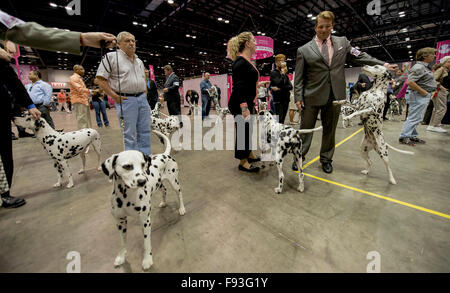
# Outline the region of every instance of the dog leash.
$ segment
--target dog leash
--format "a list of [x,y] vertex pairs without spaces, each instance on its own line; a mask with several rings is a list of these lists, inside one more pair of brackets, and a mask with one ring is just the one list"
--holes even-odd
[[[117,41],[115,46],[116,54],[117,72],[118,80],[119,94],[120,116],[119,121],[120,119],[120,124],[122,136],[123,145],[124,151],[125,149],[124,126],[124,120],[122,104],[121,88],[119,74],[119,67],[118,52],[118,48]],[[103,66],[108,73],[112,73],[112,67],[108,57],[107,57],[105,52],[106,46],[106,42],[105,40],[101,40],[100,45],[101,43],[101,53],[102,59],[101,57],[101,62]],[[107,68],[104,63],[103,59],[106,59],[108,63],[109,69],[109,71]]]

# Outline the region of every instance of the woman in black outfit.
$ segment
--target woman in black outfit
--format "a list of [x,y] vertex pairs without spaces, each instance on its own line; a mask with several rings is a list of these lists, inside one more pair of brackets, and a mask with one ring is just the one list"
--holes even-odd
[[[194,90],[188,90],[186,93],[186,98],[191,105],[195,105],[196,108],[198,106],[199,94]],[[188,114],[189,115],[191,115],[191,107]]]
[[259,79],[259,73],[255,66],[251,63],[250,59],[256,50],[256,41],[250,32],[244,32],[234,37],[228,42],[228,51],[229,55],[233,61],[232,69],[233,87],[228,106],[230,111],[235,116],[235,127],[236,131],[235,140],[235,158],[240,159],[239,170],[249,172],[258,172],[260,167],[255,167],[250,164],[261,160],[255,156],[251,150],[252,123],[250,114],[254,114],[255,108],[254,100],[257,94],[257,83]]
[[286,56],[282,54],[278,54],[275,58],[276,69],[272,70],[270,74],[270,86],[272,90],[273,96],[273,101],[275,108],[275,112],[279,117],[279,123],[284,124],[285,118],[289,107],[290,97],[290,92],[293,88],[291,83],[287,74]]

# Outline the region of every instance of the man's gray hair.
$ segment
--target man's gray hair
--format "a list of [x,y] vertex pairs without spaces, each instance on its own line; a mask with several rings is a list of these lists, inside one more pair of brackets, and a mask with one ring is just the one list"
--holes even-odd
[[117,36],[117,42],[120,42],[123,36],[124,37],[126,35],[130,35],[134,37],[134,35],[128,32],[124,31],[120,32]]

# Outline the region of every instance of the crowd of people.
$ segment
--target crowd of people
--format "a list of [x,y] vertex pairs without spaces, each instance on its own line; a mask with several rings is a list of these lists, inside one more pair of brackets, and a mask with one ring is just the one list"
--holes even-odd
[[[229,55],[233,62],[232,67],[233,89],[227,106],[235,119],[235,129],[237,134],[235,140],[235,158],[239,160],[238,170],[246,172],[258,172],[260,168],[251,164],[262,160],[251,150],[252,124],[252,114],[256,114],[255,102],[265,102],[270,104],[270,108],[278,117],[280,123],[284,123],[289,109],[289,124],[296,124],[295,115],[299,111],[301,118],[300,129],[314,128],[320,111],[323,130],[320,151],[320,162],[325,173],[333,173],[332,161],[335,149],[335,136],[341,107],[332,101],[347,99],[357,99],[361,93],[370,89],[373,81],[367,76],[360,74],[357,81],[347,94],[344,68],[346,63],[357,65],[382,65],[395,74],[386,93],[385,117],[389,102],[389,97],[404,98],[408,106],[406,118],[398,142],[411,146],[425,142],[418,137],[417,126],[424,118],[426,108],[431,99],[434,106],[428,131],[444,132],[440,124],[446,110],[449,82],[450,57],[445,57],[434,68],[434,76],[429,64],[435,59],[435,49],[425,48],[418,51],[416,55],[417,62],[407,74],[401,71],[396,64],[390,64],[372,57],[351,46],[346,37],[331,36],[335,21],[334,14],[329,11],[323,11],[316,17],[315,34],[310,42],[297,49],[295,79],[290,82],[285,54],[279,54],[274,57],[275,65],[270,74],[270,81],[260,82],[260,73],[251,57],[256,52],[256,40],[251,32],[244,32],[230,39],[227,46]],[[58,30],[51,31],[35,23],[21,23],[9,29],[8,39],[26,45],[48,50],[62,50],[78,54],[81,46],[100,47],[100,41],[105,41],[110,48],[117,44],[117,50],[106,54],[102,59],[97,70],[94,89],[88,89],[83,81],[84,67],[76,64],[69,79],[70,92],[60,91],[54,99],[51,86],[43,81],[39,71],[31,71],[29,77],[32,83],[24,87],[11,77],[8,56],[4,57],[2,48],[3,75],[10,75],[4,83],[8,91],[1,91],[2,100],[11,101],[13,95],[23,99],[13,99],[17,106],[28,109],[35,118],[43,118],[55,129],[50,113],[51,106],[57,99],[60,111],[75,112],[78,128],[91,128],[90,107],[95,108],[97,127],[108,127],[110,123],[106,111],[109,97],[113,102],[121,128],[125,150],[138,150],[147,155],[151,154],[150,135],[151,111],[159,101],[167,103],[168,114],[179,116],[181,126],[180,80],[170,65],[163,66],[166,81],[162,88],[162,97],[158,93],[156,82],[150,78],[142,60],[136,54],[136,40],[134,35],[124,31],[115,36],[105,33],[63,33]],[[2,146],[0,172],[7,183],[2,190],[3,207],[16,207],[24,204],[25,200],[10,197],[8,189],[11,185],[12,173],[12,145]],[[211,90],[210,74],[206,73],[200,84],[200,94],[193,90],[186,90],[186,97],[191,104],[198,105],[199,96],[202,102],[202,121],[208,117],[211,106]],[[302,160],[310,149],[313,134],[303,134]],[[1,127],[11,133],[11,111],[3,110],[6,118]],[[21,38],[14,39],[14,32],[21,34]],[[28,135],[20,128],[19,136]],[[34,35],[26,34],[33,27]],[[298,170],[294,160],[292,170]],[[342,50],[343,54],[336,54],[335,50]]]

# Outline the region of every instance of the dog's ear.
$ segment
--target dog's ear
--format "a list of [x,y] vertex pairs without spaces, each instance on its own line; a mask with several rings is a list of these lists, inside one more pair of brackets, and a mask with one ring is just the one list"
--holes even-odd
[[117,154],[110,156],[105,162],[103,162],[101,166],[103,171],[106,176],[109,176],[109,179],[112,180],[113,175],[115,172],[116,161],[118,156]]
[[151,158],[151,157],[143,153],[144,161],[145,159],[146,164],[145,168],[147,175],[150,175]]
[[40,120],[42,119],[39,119],[35,121],[35,129],[36,131],[40,129],[38,128],[42,128],[45,127],[44,124],[45,123]]

